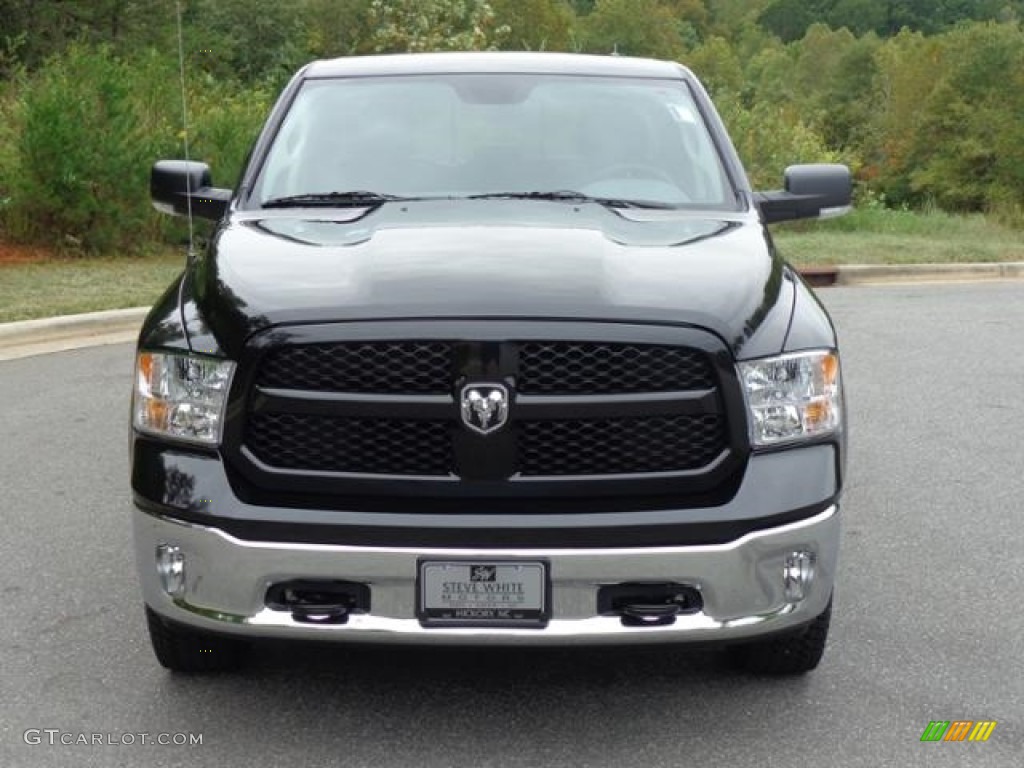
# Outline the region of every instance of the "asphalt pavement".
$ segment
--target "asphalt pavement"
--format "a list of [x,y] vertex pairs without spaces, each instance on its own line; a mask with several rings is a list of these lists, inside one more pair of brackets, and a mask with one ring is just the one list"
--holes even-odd
[[[800,679],[755,678],[733,672],[710,650],[425,650],[274,645],[262,647],[248,672],[213,678],[176,677],[160,668],[151,654],[136,585],[128,522],[128,402],[132,363],[131,345],[118,344],[0,362],[0,597],[0,766],[473,766],[889,766],[1021,766],[1024,753],[1024,613],[1016,603],[1024,585],[1024,281],[958,284],[865,286],[822,290],[840,330],[852,434],[841,565],[830,643],[820,669]],[[987,743],[921,743],[921,733],[932,720],[994,720],[998,723]],[[201,737],[202,744],[155,746],[162,733],[171,741]]]

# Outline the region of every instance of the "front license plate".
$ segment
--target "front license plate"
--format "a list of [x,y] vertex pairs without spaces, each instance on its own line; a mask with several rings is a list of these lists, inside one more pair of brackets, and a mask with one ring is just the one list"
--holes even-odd
[[421,561],[419,565],[418,600],[418,615],[421,623],[451,626],[543,626],[549,618],[549,583],[546,563],[538,561]]

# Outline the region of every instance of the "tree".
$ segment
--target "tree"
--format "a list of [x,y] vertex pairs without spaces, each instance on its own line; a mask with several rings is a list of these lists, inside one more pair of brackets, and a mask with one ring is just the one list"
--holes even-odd
[[758,18],[758,22],[766,29],[773,33],[784,42],[791,42],[801,39],[810,25],[816,20],[823,17],[822,0],[774,0],[761,14]]
[[757,188],[777,188],[786,166],[799,162],[838,162],[842,160],[839,154],[828,149],[815,131],[803,121],[798,110],[789,105],[763,102],[747,107],[729,93],[716,98],[716,104],[743,161],[752,184]]
[[824,23],[834,28],[845,27],[858,34],[873,31],[882,36],[892,36],[904,28],[934,34],[947,29],[962,21],[973,20],[990,20],[1016,16],[1024,7],[1020,0],[773,0],[757,18],[763,26],[787,42],[800,39],[812,23]]
[[508,27],[496,27],[494,10],[488,0],[372,0],[369,11],[370,23],[375,28],[372,38],[374,52],[411,52],[457,50],[483,50],[495,48],[508,34]]
[[872,128],[871,121],[878,104],[878,70],[876,55],[881,43],[879,38],[872,32],[853,41],[844,49],[819,97],[819,129],[828,146],[852,149],[860,153],[867,142]]
[[370,16],[371,0],[305,0],[301,14],[304,19],[307,37],[305,46],[312,56],[318,58],[331,58],[340,56],[364,54],[373,52],[373,35],[374,29]]
[[711,25],[714,33],[724,37],[732,37],[735,32],[747,22],[754,21],[762,13],[772,0],[706,0]]
[[666,6],[675,17],[689,26],[701,37],[708,33],[711,19],[705,0],[665,0]]
[[304,46],[305,33],[303,21],[288,5],[274,0],[192,0],[186,22],[186,45],[203,69],[220,78],[237,78],[249,83],[268,78],[278,81],[288,77],[307,56]]
[[862,149],[866,176],[893,204],[910,203],[914,195],[909,178],[912,170],[914,148],[919,142],[925,105],[936,85],[936,75],[946,68],[945,51],[941,41],[905,29],[881,46],[874,58],[878,69],[876,84],[878,99],[871,117],[871,140]]
[[580,20],[579,28],[583,49],[589,52],[608,54],[614,52],[624,55],[643,56],[672,60],[682,58],[685,48],[681,20],[675,16],[670,6],[657,0],[597,0],[593,12]]
[[[34,70],[51,55],[63,51],[72,41],[81,40],[99,44],[111,44],[123,50],[131,43],[153,44],[169,25],[154,22],[154,13],[150,3],[133,0],[0,0],[0,50],[12,50],[19,62]],[[167,23],[173,18],[173,5],[165,7]]]
[[932,199],[948,209],[979,210],[1006,207],[1024,210],[1024,92],[1024,31],[1018,25],[986,23],[961,26],[942,37],[948,64],[924,105],[920,131],[911,149],[910,180],[912,190],[922,198]]
[[574,16],[571,8],[562,0],[490,0],[495,14],[494,24],[498,28],[508,28],[502,47],[511,50],[540,50],[567,51],[571,49]]
[[827,15],[825,20],[832,28],[846,28],[856,35],[862,35],[868,32],[884,30],[888,21],[885,5],[875,0],[838,0]]
[[717,36],[712,36],[687,55],[686,64],[692,68],[710,92],[716,96],[724,92],[741,93],[744,83],[744,75],[740,61],[735,51],[725,39]]

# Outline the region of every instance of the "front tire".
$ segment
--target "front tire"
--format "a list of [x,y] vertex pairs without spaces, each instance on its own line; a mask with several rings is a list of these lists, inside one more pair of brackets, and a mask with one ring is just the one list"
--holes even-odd
[[147,623],[153,650],[160,664],[171,671],[190,674],[213,673],[234,670],[243,666],[248,656],[249,647],[244,641],[204,632],[165,619],[146,605]]
[[732,663],[742,670],[756,674],[779,675],[795,675],[807,673],[817,667],[823,655],[829,629],[832,604],[831,597],[825,611],[807,625],[799,630],[758,641],[743,644],[730,649]]

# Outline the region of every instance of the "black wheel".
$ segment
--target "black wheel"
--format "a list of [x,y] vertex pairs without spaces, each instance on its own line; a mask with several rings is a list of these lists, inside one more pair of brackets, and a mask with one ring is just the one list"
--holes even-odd
[[165,619],[146,605],[146,617],[153,650],[161,665],[172,671],[186,673],[211,673],[239,669],[247,659],[249,645],[243,641],[196,630]]
[[806,673],[816,668],[821,660],[826,643],[830,622],[832,603],[831,597],[825,611],[809,624],[797,631],[736,646],[730,649],[732,662],[739,668],[752,673],[776,675],[794,675]]

